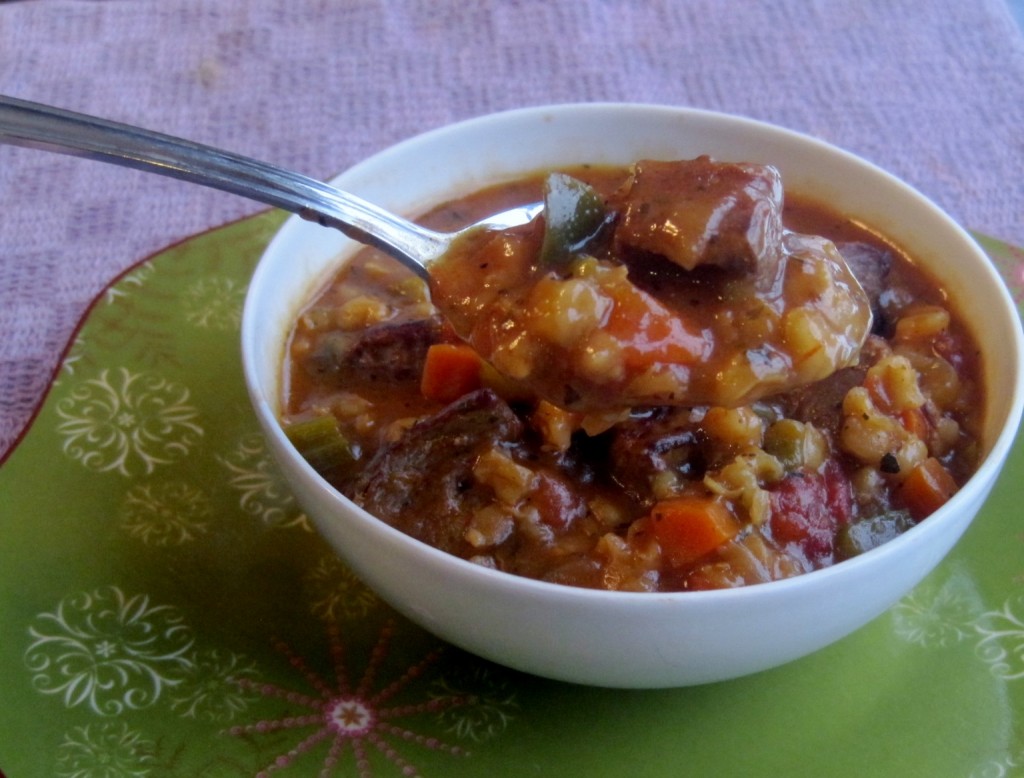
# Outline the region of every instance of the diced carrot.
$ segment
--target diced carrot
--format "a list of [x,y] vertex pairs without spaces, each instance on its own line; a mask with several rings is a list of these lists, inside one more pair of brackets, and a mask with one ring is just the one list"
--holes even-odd
[[919,439],[926,441],[929,435],[929,422],[923,411],[919,408],[909,408],[897,414],[901,424],[907,431]]
[[672,312],[651,295],[635,287],[629,286],[617,290],[612,311],[603,329],[622,344],[624,357],[629,367],[639,371],[657,362],[680,364],[691,364],[699,359],[707,346],[701,333],[690,330],[677,314]]
[[650,526],[662,549],[663,555],[671,565],[678,567],[687,565],[706,555],[725,542],[736,536],[740,528],[738,523],[724,504],[715,498],[696,496],[682,496],[657,502],[649,515]]
[[864,380],[864,385],[875,405],[884,411],[888,412],[892,408],[892,403],[880,374],[869,372]]
[[427,352],[421,379],[421,393],[428,399],[446,403],[454,401],[465,394],[481,387],[482,383],[481,375],[482,359],[472,347],[464,344],[441,343],[431,345]]
[[913,468],[901,485],[899,491],[902,501],[915,520],[920,521],[935,511],[949,500],[958,489],[956,482],[943,465],[936,458],[928,458]]

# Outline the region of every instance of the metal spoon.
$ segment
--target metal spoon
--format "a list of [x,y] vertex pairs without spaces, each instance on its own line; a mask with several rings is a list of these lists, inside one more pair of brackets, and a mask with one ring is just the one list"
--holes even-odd
[[79,113],[0,95],[0,143],[40,149],[98,160],[174,178],[237,194],[293,213],[324,226],[333,227],[357,241],[381,249],[427,280],[430,264],[445,254],[454,242],[470,230],[509,228],[529,221],[541,210],[541,203],[506,210],[453,234],[426,229],[357,197],[313,179],[247,157],[175,137]]

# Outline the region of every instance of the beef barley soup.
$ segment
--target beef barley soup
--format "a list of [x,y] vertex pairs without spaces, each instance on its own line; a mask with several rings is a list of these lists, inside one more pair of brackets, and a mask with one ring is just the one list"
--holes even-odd
[[784,188],[775,168],[700,159],[671,162],[642,161],[628,168],[580,167],[491,187],[434,209],[421,220],[436,229],[454,229],[513,205],[545,199],[544,215],[528,225],[468,240],[437,266],[431,287],[378,251],[363,249],[310,302],[295,321],[284,370],[286,432],[310,463],[341,492],[388,524],[448,553],[510,573],[576,586],[632,591],[677,591],[741,586],[785,578],[841,562],[898,536],[941,506],[975,470],[983,399],[977,349],[947,295],[899,248],[871,229]]

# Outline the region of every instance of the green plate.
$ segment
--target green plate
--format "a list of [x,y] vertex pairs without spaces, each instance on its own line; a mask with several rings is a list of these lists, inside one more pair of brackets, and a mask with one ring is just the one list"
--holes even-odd
[[[738,680],[695,688],[631,692],[580,687],[538,679],[492,664],[450,647],[395,614],[344,567],[312,530],[268,458],[246,396],[239,362],[238,327],[247,280],[263,248],[284,217],[273,211],[188,240],[137,265],[96,301],[69,349],[33,424],[0,470],[0,768],[8,777],[223,776],[296,775],[471,776],[1003,776],[1024,771],[1024,534],[1018,521],[1024,468],[1024,441],[1018,445],[991,499],[963,540],[935,573],[881,618],[824,651],[779,669]],[[1024,252],[978,235],[1021,301],[1024,297]]]

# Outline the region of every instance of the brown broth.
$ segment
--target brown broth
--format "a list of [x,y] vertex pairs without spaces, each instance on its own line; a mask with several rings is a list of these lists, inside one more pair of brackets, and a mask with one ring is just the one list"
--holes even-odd
[[[522,388],[482,368],[478,391],[492,391],[517,418],[522,432],[473,453],[444,500],[423,493],[441,490],[451,474],[429,458],[421,475],[402,467],[381,470],[398,496],[367,495],[367,475],[416,428],[427,446],[444,442],[421,431],[433,425],[442,437],[452,426],[443,402],[423,397],[419,381],[421,335],[432,342],[459,342],[444,322],[434,322],[425,337],[422,324],[431,314],[424,284],[397,263],[371,248],[359,252],[314,299],[298,319],[286,364],[286,425],[327,413],[335,416],[357,459],[335,485],[358,502],[381,507],[384,520],[451,553],[513,573],[577,586],[660,591],[735,586],[771,580],[834,564],[924,520],[910,494],[910,474],[892,468],[924,453],[960,484],[975,470],[983,395],[976,346],[941,288],[902,251],[869,229],[813,201],[788,192],[784,217],[788,229],[868,246],[891,257],[892,268],[877,299],[880,316],[859,368],[847,368],[843,384],[833,379],[736,410],[644,408],[613,418],[548,409]],[[893,436],[907,445],[868,463],[847,449],[850,392],[897,405],[881,369],[905,352],[926,392],[927,404],[904,412],[884,407],[871,422],[901,426]],[[667,551],[670,541],[653,519],[656,508],[695,495],[723,506],[737,530],[715,548],[684,563]],[[499,210],[540,199],[542,177],[488,188],[434,208],[420,220],[435,229],[453,230]],[[360,314],[340,313],[365,304],[367,326],[412,325],[398,340],[404,357],[329,367],[330,339],[360,338]],[[803,463],[786,462],[782,474],[753,469],[757,487],[738,487],[742,468],[764,453],[779,463],[789,455],[789,440],[779,447],[779,435],[803,427],[795,444],[811,452],[824,439],[827,451],[819,461],[810,453]],[[624,170],[588,167],[569,170],[608,195],[625,179]],[[907,337],[940,309],[951,316],[950,324],[935,335]],[[500,497],[496,484],[522,481],[517,495]],[[742,426],[761,428],[747,441]],[[416,352],[403,373],[408,349]],[[707,484],[725,485],[716,496]],[[908,440],[911,429],[926,437]]]

